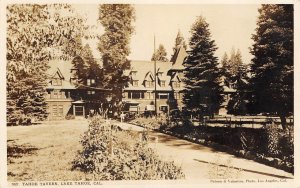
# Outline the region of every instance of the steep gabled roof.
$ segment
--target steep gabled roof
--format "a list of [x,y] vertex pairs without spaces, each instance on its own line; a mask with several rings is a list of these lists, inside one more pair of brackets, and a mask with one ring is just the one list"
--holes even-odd
[[143,80],[149,81],[149,77],[151,80],[152,81],[154,81],[154,77],[151,71],[147,72]]
[[59,68],[58,67],[56,72],[54,72],[54,74],[50,77],[53,78],[57,75],[60,79],[64,79],[64,77]]
[[45,88],[50,89],[75,89],[75,87],[74,85],[70,83],[70,79],[72,76],[71,69],[73,66],[71,62],[72,61],[56,60],[52,60],[48,62],[50,67],[47,71],[47,72],[50,77],[50,78],[57,74],[59,75],[62,80],[62,85],[60,86],[54,86],[49,82],[48,86]]
[[[149,77],[152,77],[154,81],[154,62],[152,61],[131,61],[130,64],[131,64],[131,68],[127,70],[124,71],[124,74],[130,76],[131,71],[136,71],[136,75],[134,76],[134,80],[138,80],[138,85],[139,86],[135,87],[130,84],[128,84],[130,85],[124,89],[127,90],[150,90],[155,88],[146,88],[143,84],[144,80]],[[170,80],[170,76],[167,76],[167,74],[168,70],[172,67],[172,63],[170,62],[161,62],[157,61],[156,64],[157,72],[158,70],[163,73],[162,77],[158,78],[157,81],[157,90],[170,91],[171,89],[170,84],[169,86]],[[165,87],[161,87],[158,83],[158,79],[161,79],[166,81]]]
[[174,54],[171,59],[172,64],[172,68],[170,69],[175,70],[180,70],[184,69],[183,63],[188,54],[187,53],[183,46],[181,45],[177,47],[174,53]]

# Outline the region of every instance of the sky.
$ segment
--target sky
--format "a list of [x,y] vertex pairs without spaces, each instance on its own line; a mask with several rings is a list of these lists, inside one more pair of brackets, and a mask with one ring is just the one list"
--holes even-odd
[[[248,64],[251,61],[252,55],[248,52],[253,43],[251,37],[255,32],[256,24],[258,13],[259,4],[247,4],[223,5],[217,4],[213,5],[203,4],[166,4],[162,5],[158,4],[137,4],[139,5],[134,5],[136,13],[135,32],[132,37],[130,45],[131,49],[130,60],[150,60],[154,50],[154,35],[157,49],[159,44],[163,44],[167,51],[169,60],[172,54],[176,36],[179,30],[184,35],[187,45],[191,36],[190,29],[198,16],[202,16],[206,18],[211,32],[211,39],[215,40],[215,43],[218,48],[216,55],[220,60],[226,51],[229,55],[234,47],[235,50],[240,49],[244,63]],[[76,5],[75,8],[79,13],[87,17],[87,24],[94,25],[98,25],[100,28],[96,31],[103,32],[101,25],[97,22],[98,14],[98,5],[86,5]],[[87,41],[93,49],[94,55],[98,58],[100,55],[96,48],[97,48],[96,41]]]

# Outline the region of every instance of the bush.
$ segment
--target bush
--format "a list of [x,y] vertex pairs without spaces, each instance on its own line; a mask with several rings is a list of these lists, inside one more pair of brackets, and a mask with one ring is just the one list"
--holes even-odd
[[147,147],[147,133],[145,132],[141,134],[137,132],[129,131],[124,131],[115,125],[111,125],[99,117],[92,117],[89,126],[89,130],[84,134],[81,142],[83,146],[83,151],[80,152],[73,165],[73,169],[79,169],[82,171],[87,173],[87,178],[95,180],[149,180],[172,179],[181,179],[185,177],[180,167],[175,166],[174,162],[167,162],[160,160],[158,155],[152,149]]
[[66,115],[65,119],[68,120],[75,119],[75,116],[70,114],[69,114],[67,115]]

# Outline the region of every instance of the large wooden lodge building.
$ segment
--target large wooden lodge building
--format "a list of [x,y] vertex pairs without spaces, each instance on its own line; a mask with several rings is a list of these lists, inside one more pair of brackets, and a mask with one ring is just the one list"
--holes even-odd
[[[90,109],[94,106],[82,99],[82,95],[92,96],[100,90],[89,89],[89,87],[79,89],[75,86],[77,82],[77,78],[74,76],[76,71],[81,71],[73,68],[71,61],[52,61],[50,65],[49,73],[50,77],[49,83],[46,89],[48,94],[46,99],[48,106],[49,120],[64,119],[68,114],[77,117],[85,117],[92,110],[99,112],[97,109]],[[174,50],[174,54],[169,62],[156,62],[156,105],[158,113],[167,113],[174,109],[181,109],[184,107],[182,102],[184,85],[183,80],[183,62],[187,55],[184,46],[180,45]],[[155,111],[154,98],[155,84],[154,65],[154,61],[131,61],[131,68],[125,71],[125,75],[129,76],[130,80],[127,87],[123,88],[123,97],[122,101],[128,105],[126,110],[144,114],[145,111]],[[93,78],[86,80],[87,86],[93,86],[95,80]]]

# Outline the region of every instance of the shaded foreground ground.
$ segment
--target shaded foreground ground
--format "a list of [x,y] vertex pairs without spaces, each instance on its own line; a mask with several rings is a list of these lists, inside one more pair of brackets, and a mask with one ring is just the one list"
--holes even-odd
[[81,180],[85,179],[84,173],[77,171],[71,171],[72,162],[77,154],[77,150],[81,150],[81,144],[78,142],[81,140],[81,136],[88,127],[88,122],[85,120],[70,120],[66,121],[56,121],[48,122],[38,125],[29,126],[7,127],[8,163],[8,181],[53,181],[76,180]]
[[[85,120],[67,120],[69,121],[46,122],[41,125],[12,127],[7,127],[8,145],[8,181],[50,181],[85,180],[85,174],[77,170],[71,171],[72,162],[77,154],[77,151],[82,149],[80,144],[81,136],[88,127],[88,122]],[[150,145],[158,151],[159,155],[163,157],[163,160],[174,160],[176,164],[182,167],[187,180],[194,180],[224,178],[254,179],[293,178],[292,174],[249,160],[238,158],[232,155],[202,145],[196,144],[171,136],[156,132],[150,132],[150,136],[151,140]],[[142,128],[130,124],[122,123],[118,125],[124,129],[131,129],[137,131],[142,131]]]

